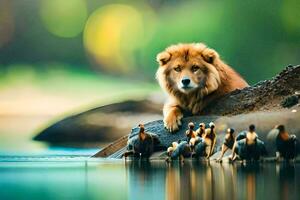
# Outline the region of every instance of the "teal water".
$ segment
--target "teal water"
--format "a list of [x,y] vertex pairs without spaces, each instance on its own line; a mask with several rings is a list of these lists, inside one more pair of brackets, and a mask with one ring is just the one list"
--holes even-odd
[[92,159],[85,155],[59,155],[53,156],[46,155],[42,156],[0,156],[0,199],[10,200],[13,199],[107,199],[111,200],[120,199],[148,199],[152,200],[165,199],[234,199],[299,199],[300,195],[300,164],[271,163],[249,164],[245,165],[237,164],[232,165],[228,163],[202,163],[194,161],[187,161],[183,164],[176,162],[168,164],[163,161],[139,162],[126,162],[123,160]]

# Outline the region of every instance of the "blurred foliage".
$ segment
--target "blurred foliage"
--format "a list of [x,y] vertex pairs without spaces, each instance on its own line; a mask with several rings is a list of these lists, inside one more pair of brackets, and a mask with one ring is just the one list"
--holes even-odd
[[232,66],[245,77],[251,84],[270,77],[289,64],[299,64],[300,40],[300,29],[299,16],[300,5],[298,0],[257,0],[247,1],[229,0],[223,1],[209,0],[120,0],[116,1],[104,0],[74,0],[70,1],[50,0],[0,0],[0,63],[5,69],[14,63],[28,63],[38,67],[40,63],[46,63],[54,61],[115,74],[153,80],[157,65],[155,58],[157,53],[161,51],[170,44],[182,42],[203,42],[218,51],[226,62]]
[[40,13],[42,21],[45,26],[51,33],[60,37],[64,37],[68,38],[70,37],[74,37],[80,34],[85,24],[85,21],[87,17],[87,11],[86,4],[84,0],[74,0],[70,1],[52,0],[42,0],[41,3]]

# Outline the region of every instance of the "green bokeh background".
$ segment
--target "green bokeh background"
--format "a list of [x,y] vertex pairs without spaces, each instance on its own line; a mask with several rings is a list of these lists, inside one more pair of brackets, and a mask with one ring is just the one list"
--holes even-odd
[[[141,18],[143,26],[141,35],[125,33],[136,27],[128,27],[122,32],[124,36],[119,42],[121,44],[139,43],[138,47],[128,53],[124,49],[115,53],[125,57],[123,65],[131,70],[120,75],[135,77],[137,74],[150,81],[154,81],[154,74],[157,67],[155,60],[156,54],[164,49],[168,45],[181,42],[203,42],[214,48],[221,54],[222,58],[244,76],[251,84],[270,77],[289,64],[299,64],[300,43],[299,2],[295,0],[278,1],[280,0],[241,1],[235,0],[215,1],[198,0],[200,1],[168,0],[144,1],[138,0],[124,1],[75,0],[71,4],[67,1],[33,0],[20,1],[16,0],[1,0],[0,16],[1,36],[0,43],[0,55],[1,69],[9,68],[11,64],[20,63],[30,65],[35,69],[42,68],[41,64],[55,62],[66,64],[85,69],[92,72],[118,74],[117,65],[106,67],[100,62],[94,62],[83,43],[84,25],[92,14],[103,7],[116,4],[129,6],[137,11]],[[130,16],[124,16],[130,21]]]

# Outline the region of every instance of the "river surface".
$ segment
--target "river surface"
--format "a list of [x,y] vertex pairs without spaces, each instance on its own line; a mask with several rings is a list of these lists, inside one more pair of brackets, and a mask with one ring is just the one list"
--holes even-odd
[[152,200],[165,199],[214,199],[218,200],[223,199],[299,199],[300,195],[300,164],[279,164],[269,163],[240,165],[242,164],[216,163],[202,163],[188,160],[183,163],[175,162],[168,164],[163,161],[137,162],[120,160],[92,159],[86,156],[48,156],[0,156],[0,189],[1,199],[107,199],[111,200],[118,199],[148,199]]

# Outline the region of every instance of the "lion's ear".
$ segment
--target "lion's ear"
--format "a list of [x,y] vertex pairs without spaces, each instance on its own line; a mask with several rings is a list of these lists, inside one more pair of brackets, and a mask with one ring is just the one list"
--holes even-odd
[[202,52],[202,56],[205,61],[209,63],[213,63],[215,60],[219,58],[219,55],[215,50],[208,48],[204,49]]
[[166,64],[166,63],[170,61],[171,57],[171,54],[165,51],[160,53],[159,53],[156,58],[157,62],[162,66]]

